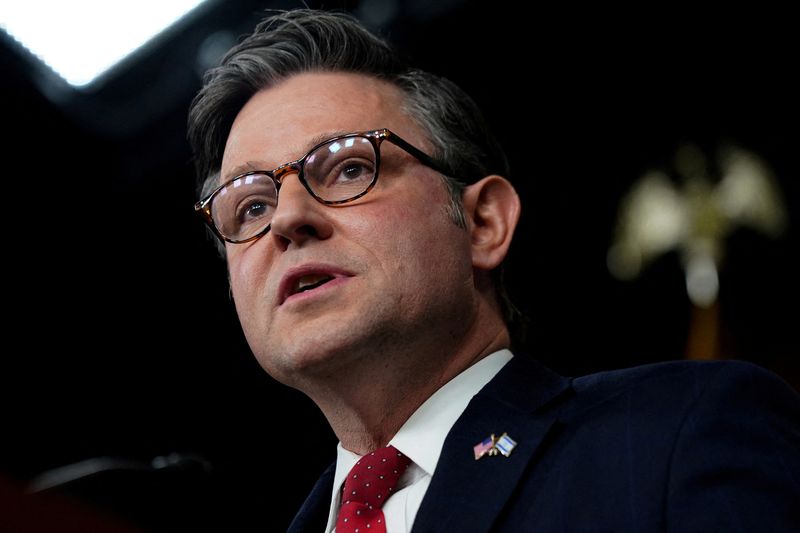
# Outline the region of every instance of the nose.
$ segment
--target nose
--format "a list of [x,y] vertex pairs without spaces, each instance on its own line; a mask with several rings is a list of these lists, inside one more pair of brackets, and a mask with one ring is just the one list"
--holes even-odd
[[314,199],[301,182],[297,173],[292,173],[283,177],[278,199],[278,203],[272,218],[270,230],[268,234],[279,249],[285,251],[294,246],[299,247],[311,240],[324,240],[330,237],[332,233],[332,226],[324,210],[329,209]]

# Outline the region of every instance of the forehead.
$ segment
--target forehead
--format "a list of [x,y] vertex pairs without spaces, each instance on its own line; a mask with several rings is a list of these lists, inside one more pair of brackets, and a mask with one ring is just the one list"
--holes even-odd
[[289,77],[278,84],[255,94],[240,111],[233,124],[226,144],[222,165],[223,179],[244,166],[259,166],[263,168],[272,168],[300,157],[316,142],[325,137],[345,133],[382,128],[388,128],[414,144],[426,149],[427,143],[422,132],[404,110],[402,91],[390,83],[364,75],[351,73],[304,73]]

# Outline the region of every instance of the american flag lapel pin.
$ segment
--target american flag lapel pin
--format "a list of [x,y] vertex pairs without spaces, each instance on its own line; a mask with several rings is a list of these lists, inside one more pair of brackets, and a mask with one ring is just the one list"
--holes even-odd
[[473,447],[475,457],[475,461],[487,454],[491,455],[495,455],[497,452],[495,448],[495,444],[497,441],[494,434],[491,435]]
[[509,457],[511,453],[518,443],[512,439],[504,432],[497,440],[494,447],[505,457]]

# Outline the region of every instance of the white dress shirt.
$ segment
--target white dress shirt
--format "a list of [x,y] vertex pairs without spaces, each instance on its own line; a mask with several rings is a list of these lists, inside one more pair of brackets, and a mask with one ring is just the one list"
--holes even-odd
[[[439,459],[445,438],[470,401],[500,370],[513,356],[509,350],[505,349],[489,355],[465,370],[439,389],[414,412],[389,443],[412,460],[411,464],[400,479],[394,492],[382,508],[386,519],[387,533],[404,533],[410,531]],[[340,503],[341,488],[349,471],[361,457],[345,449],[339,443],[337,447],[337,461],[326,533],[334,532]]]

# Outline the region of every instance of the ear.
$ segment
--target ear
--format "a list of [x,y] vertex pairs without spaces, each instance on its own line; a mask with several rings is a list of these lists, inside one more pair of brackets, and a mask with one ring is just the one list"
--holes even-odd
[[490,175],[464,189],[462,198],[471,238],[472,257],[473,267],[487,271],[492,270],[500,265],[507,254],[520,215],[521,207],[519,198],[513,186],[509,181],[498,175]]

